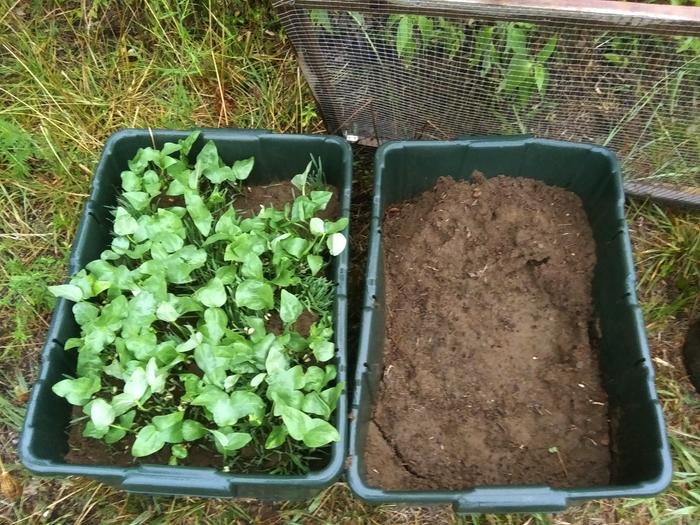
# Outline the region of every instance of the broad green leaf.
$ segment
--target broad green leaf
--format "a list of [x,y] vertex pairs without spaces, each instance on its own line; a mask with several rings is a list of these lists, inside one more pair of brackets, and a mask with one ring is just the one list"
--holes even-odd
[[[224,285],[220,279],[216,277],[209,280],[205,286],[195,291],[193,297],[207,307],[222,307],[226,302],[226,291]],[[238,295],[236,299],[238,303]]]
[[244,308],[248,308],[252,310],[268,310],[274,307],[273,288],[268,284],[259,280],[253,279],[247,279],[237,286],[235,293],[235,300],[238,307]]
[[236,265],[225,265],[227,266],[222,266],[217,269],[215,276],[221,280],[224,285],[230,285],[238,280],[238,269]]
[[210,231],[213,220],[212,214],[207,207],[201,196],[196,193],[189,191],[185,193],[186,207],[188,213],[198,229],[203,236],[208,236]]
[[170,155],[175,152],[180,151],[182,147],[182,145],[178,143],[166,142],[161,149],[161,154],[164,155]]
[[266,373],[262,372],[263,373],[259,373],[251,379],[250,383],[251,387],[256,388],[260,385],[267,375]]
[[321,397],[332,410],[336,407],[339,398],[344,389],[344,383],[340,382],[334,386],[321,392]]
[[219,184],[225,181],[235,180],[235,177],[231,168],[227,166],[222,166],[217,168],[204,170],[205,177],[215,184]]
[[144,192],[122,192],[122,197],[126,199],[129,203],[135,210],[140,211],[147,207],[150,202],[150,197],[148,193]]
[[158,344],[158,345],[155,357],[160,365],[166,365],[169,369],[176,364],[183,362],[185,359],[176,349],[178,343],[173,339],[169,339]]
[[189,153],[193,145],[199,137],[202,131],[197,130],[189,134],[185,139],[181,139],[178,143],[180,144],[181,148],[181,156],[187,156]]
[[64,345],[64,350],[67,350],[75,348],[79,348],[82,344],[82,340],[79,338],[71,338],[67,339]]
[[76,321],[80,326],[85,325],[89,323],[97,318],[99,314],[99,309],[94,305],[90,303],[86,302],[79,302],[74,304],[72,310]]
[[412,46],[413,32],[413,22],[410,16],[403,15],[400,20],[397,28],[396,39],[396,51],[399,58],[404,58]]
[[280,245],[291,255],[296,258],[300,258],[309,245],[309,241],[305,239],[298,237],[291,237],[282,241],[281,241]]
[[542,94],[546,79],[546,74],[547,74],[545,69],[542,65],[535,63],[534,66],[534,76],[536,85],[539,92]]
[[202,343],[203,339],[203,335],[199,332],[195,332],[185,341],[181,343],[176,347],[176,351],[180,353],[188,352],[196,348]]
[[547,61],[550,57],[555,49],[558,40],[558,36],[556,34],[551,36],[541,50],[537,53],[537,61],[541,64]]
[[143,188],[148,195],[152,198],[160,194],[161,190],[161,182],[156,172],[152,170],[149,170],[144,173],[143,178]]
[[97,398],[84,407],[89,414],[92,422],[97,430],[101,430],[106,428],[113,423],[116,417],[113,407],[103,399]]
[[135,402],[141,399],[145,393],[148,387],[148,382],[146,376],[146,371],[141,366],[132,371],[125,383],[123,390],[125,395]]
[[165,442],[162,438],[159,432],[154,425],[147,425],[139,431],[133,444],[131,452],[134,457],[143,457],[153,454],[163,448]]
[[[99,374],[104,364],[101,358],[101,349],[97,348],[97,346],[91,346],[88,341],[88,337],[99,332],[97,330],[93,330],[86,338],[86,344],[80,349],[76,366],[76,374],[81,377],[90,377]],[[115,338],[112,334],[112,340]]]
[[325,210],[333,195],[330,191],[315,190],[310,192],[309,198],[313,205],[315,210]]
[[327,242],[327,246],[331,255],[336,256],[342,253],[346,249],[347,240],[342,233],[334,233],[328,237]]
[[312,274],[312,275],[316,275],[320,271],[324,264],[324,261],[322,257],[318,255],[309,254],[307,257],[307,263]]
[[57,297],[61,297],[66,299],[77,303],[83,299],[83,293],[81,289],[77,286],[70,284],[65,284],[63,285],[49,286],[48,289],[50,293]]
[[236,413],[231,403],[229,396],[222,390],[211,385],[192,401],[193,405],[206,407],[211,413],[215,422],[219,426],[226,426],[234,424],[237,420]]
[[279,344],[273,344],[268,351],[266,360],[265,361],[265,367],[268,374],[275,374],[287,370],[289,365],[288,358],[284,352],[284,350]]
[[335,221],[329,222],[325,222],[324,225],[325,233],[328,235],[343,231],[347,226],[348,224],[348,220],[345,216]]
[[167,370],[159,370],[155,357],[151,357],[148,362],[145,370],[147,382],[153,393],[160,393],[164,391],[167,377]]
[[128,314],[137,317],[142,323],[144,318],[155,315],[157,302],[154,294],[142,288],[137,295],[128,301]]
[[201,438],[205,435],[207,431],[205,427],[198,422],[193,420],[188,419],[183,421],[182,426],[182,433],[184,441],[194,441]]
[[220,449],[225,452],[232,452],[240,449],[247,445],[252,439],[249,433],[235,432],[223,432],[216,430],[211,430],[209,431],[214,437],[216,443]]
[[115,219],[114,220],[113,229],[116,235],[123,236],[135,234],[139,227],[138,222],[121,206],[116,209]]
[[183,420],[184,412],[176,411],[169,414],[165,415],[156,416],[152,418],[152,423],[157,430],[161,431],[165,430],[182,422]]
[[228,392],[233,389],[235,385],[238,381],[240,379],[240,375],[238,374],[233,374],[235,375],[230,375],[226,377],[223,383],[223,386],[224,390]]
[[326,419],[331,415],[331,409],[317,392],[313,391],[305,395],[301,408],[306,413],[319,415]]
[[174,444],[171,448],[171,452],[172,456],[178,459],[183,459],[187,458],[188,454],[188,451],[186,447],[182,444]]
[[305,375],[305,390],[318,391],[325,386],[326,382],[326,374],[324,370],[317,366],[311,366],[306,370]]
[[286,427],[282,425],[278,425],[280,426],[275,426],[267,438],[264,445],[265,449],[273,449],[282,445],[285,441],[288,434]]
[[179,180],[173,179],[168,186],[166,193],[167,196],[178,196],[183,195],[187,190],[187,185]]
[[335,346],[332,342],[328,341],[317,341],[313,342],[309,345],[312,350],[314,355],[319,362],[324,362],[329,360],[333,358],[335,354]]
[[312,9],[309,11],[309,15],[311,22],[311,24],[315,26],[319,26],[330,33],[333,33],[331,22],[329,16],[328,11],[324,9]]
[[234,176],[237,180],[243,180],[247,179],[252,170],[254,166],[254,156],[249,158],[235,161],[232,167],[232,169]]
[[296,175],[291,179],[291,183],[304,194],[305,194],[307,179],[310,171],[313,165],[313,160],[307,164],[305,170],[301,173]]
[[223,387],[223,382],[227,374],[226,371],[228,361],[225,357],[217,356],[216,347],[208,343],[203,343],[194,349],[194,356],[197,366],[203,371],[208,382],[219,387]]
[[183,440],[182,421],[184,413],[180,411],[177,411],[170,414],[152,417],[152,423],[159,432],[161,438],[167,443],[178,443]]
[[185,240],[176,233],[167,231],[161,231],[152,238],[152,247],[156,249],[161,248],[167,253],[174,253],[181,249],[184,245]]
[[224,336],[226,327],[228,322],[228,319],[224,311],[220,308],[208,308],[204,313],[204,322],[205,334],[210,344],[218,344],[222,337]]
[[198,175],[203,173],[207,169],[213,170],[219,167],[219,157],[217,148],[214,142],[210,140],[204,146],[197,156],[195,164],[195,170]]
[[124,342],[127,349],[134,354],[135,357],[140,360],[145,360],[151,358],[155,353],[157,349],[157,337],[155,333],[146,329],[138,335],[124,338]]
[[108,375],[117,379],[124,380],[124,371],[118,359],[114,359],[110,364],[106,365],[103,369],[104,373]]
[[179,315],[175,307],[174,303],[169,301],[160,303],[156,311],[156,315],[158,319],[163,321],[170,322],[174,322],[178,319]]
[[303,440],[307,430],[307,426],[311,418],[305,414],[300,410],[287,406],[281,404],[279,411],[289,435],[294,439],[299,441]]
[[141,191],[141,178],[137,175],[131,171],[126,170],[121,173],[122,189],[126,192]]
[[86,404],[96,392],[100,391],[101,385],[100,378],[96,376],[94,377],[81,377],[74,379],[65,379],[53,385],[52,389],[55,394],[64,398],[73,405],[81,406]]
[[215,232],[230,235],[234,235],[239,233],[240,229],[238,225],[237,216],[236,212],[234,208],[229,208],[218,220],[215,227]]
[[339,440],[339,434],[336,428],[328,422],[326,421],[315,418],[310,418],[310,423],[307,423],[306,431],[303,437],[303,441],[306,446],[312,448],[317,448]]
[[280,308],[279,312],[280,318],[285,324],[291,324],[295,322],[303,312],[304,308],[300,301],[294,294],[290,293],[283,289],[281,292]]
[[261,280],[263,279],[263,266],[260,257],[254,253],[248,253],[244,258],[240,271],[242,277],[247,278]]
[[128,411],[136,405],[134,398],[130,395],[125,393],[121,393],[114,396],[111,403],[115,413],[115,415],[120,416]]
[[337,377],[337,369],[335,365],[330,364],[326,364],[325,367],[325,374],[324,385],[333,380]]
[[130,270],[124,265],[115,266],[107,261],[100,260],[96,260],[86,264],[86,269],[94,276],[95,280],[90,285],[90,292],[94,295],[98,294],[106,287],[101,283],[105,282],[109,288],[117,288],[121,290],[134,289],[134,281]]
[[111,426],[105,434],[102,439],[104,439],[105,443],[109,444],[113,444],[117,442],[126,436],[126,430],[117,426]]
[[312,235],[318,236],[324,234],[324,221],[317,217],[312,217],[309,222],[309,228]]
[[111,247],[114,252],[120,255],[125,255],[130,248],[130,243],[128,238],[124,237],[117,236],[112,240]]
[[253,421],[261,421],[265,413],[266,406],[264,401],[256,394],[252,392],[237,390],[230,395],[230,400],[234,408],[234,413],[237,419],[248,416]]
[[98,295],[102,292],[110,288],[110,282],[108,281],[98,280],[93,274],[89,273],[85,270],[82,270],[71,278],[70,284],[79,287],[83,294],[83,299],[87,299]]
[[111,427],[104,427],[100,429],[97,429],[92,421],[88,420],[86,424],[82,433],[82,436],[87,437],[98,439],[103,439],[108,432]]
[[234,236],[231,243],[227,247],[224,254],[224,261],[230,261],[243,262],[249,253],[253,253],[260,256],[266,249],[267,240],[256,233],[250,233],[244,232]]

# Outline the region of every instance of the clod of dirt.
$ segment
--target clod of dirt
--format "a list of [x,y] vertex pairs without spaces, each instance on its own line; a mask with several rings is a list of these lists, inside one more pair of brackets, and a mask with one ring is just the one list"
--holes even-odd
[[474,185],[442,177],[431,191],[387,210],[382,227],[386,274],[386,332],[384,368],[365,453],[367,483],[386,489],[464,489],[478,485],[546,484],[558,487],[605,485],[610,481],[610,460],[607,397],[602,385],[594,343],[589,336],[589,326],[594,320],[590,286],[595,262],[595,245],[585,212],[576,194],[529,179],[498,177],[487,180],[476,173]]

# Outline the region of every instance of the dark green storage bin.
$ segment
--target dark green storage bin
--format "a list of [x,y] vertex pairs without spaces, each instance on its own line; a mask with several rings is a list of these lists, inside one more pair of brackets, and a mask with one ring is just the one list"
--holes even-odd
[[[354,493],[366,502],[419,505],[451,504],[459,513],[560,511],[571,503],[603,498],[652,496],[663,490],[671,480],[672,468],[661,408],[655,391],[654,378],[641,311],[636,298],[632,252],[624,214],[624,197],[619,166],[613,153],[601,147],[527,138],[494,138],[437,142],[419,141],[387,143],[378,149],[375,159],[375,183],[365,295],[350,428],[348,481]],[[364,477],[363,456],[368,424],[381,375],[384,338],[384,265],[380,230],[385,209],[392,204],[411,198],[432,187],[440,176],[449,175],[457,179],[468,179],[475,168],[488,176],[502,175],[528,177],[571,190],[581,198],[594,233],[598,261],[593,282],[594,301],[601,328],[600,360],[611,413],[617,424],[612,427],[613,479],[611,485],[561,489],[544,486],[481,486],[462,491],[386,491],[368,486]]]
[[[251,497],[270,500],[306,499],[338,479],[342,471],[345,457],[347,428],[347,397],[344,392],[338,401],[334,423],[340,434],[340,441],[333,444],[328,464],[322,469],[303,476],[239,475],[209,468],[151,465],[120,467],[109,465],[79,465],[66,463],[63,458],[67,450],[67,430],[71,415],[71,405],[51,391],[52,385],[75,370],[75,354],[63,350],[64,341],[79,334],[68,300],[60,299],[55,308],[43,351],[40,373],[29,402],[20,445],[20,459],[29,470],[37,474],[61,476],[72,475],[87,476],[131,492],[164,495],[181,495],[219,497]],[[252,184],[265,184],[275,180],[288,179],[304,170],[310,154],[321,158],[328,183],[338,188],[342,216],[349,217],[351,186],[352,153],[349,144],[338,137],[276,134],[260,130],[239,130],[211,129],[203,130],[192,151],[195,155],[208,140],[214,140],[225,163],[230,164],[237,159],[255,156],[255,166],[248,180]],[[115,206],[121,173],[140,147],[161,147],[166,142],[174,142],[188,136],[190,132],[163,130],[125,130],[112,135],[107,141],[93,179],[90,197],[85,206],[75,239],[69,264],[69,274],[74,274],[99,255],[111,241],[111,209]],[[337,289],[334,311],[335,342],[338,350],[336,361],[338,381],[346,381],[346,334],[348,249],[335,259],[334,273]]]

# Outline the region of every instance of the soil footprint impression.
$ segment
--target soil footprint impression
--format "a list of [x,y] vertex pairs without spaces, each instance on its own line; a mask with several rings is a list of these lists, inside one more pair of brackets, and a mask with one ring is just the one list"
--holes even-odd
[[383,375],[369,430],[365,461],[368,484],[390,490],[445,489],[457,490],[479,485],[512,484],[546,484],[558,487],[607,485],[610,477],[610,460],[607,397],[602,387],[593,333],[594,315],[591,294],[596,245],[579,197],[570,192],[526,178],[495,177],[487,180],[475,172],[474,184],[441,177],[435,187],[412,200],[388,208],[382,225],[386,276],[386,332]]

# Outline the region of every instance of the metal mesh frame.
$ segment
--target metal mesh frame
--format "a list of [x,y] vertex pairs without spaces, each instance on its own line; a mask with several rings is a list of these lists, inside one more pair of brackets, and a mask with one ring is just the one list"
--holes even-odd
[[604,1],[454,0],[280,0],[273,3],[295,48],[329,131],[372,146],[394,139],[449,139],[454,137],[524,133],[546,138],[601,144],[613,148],[622,160],[628,192],[700,207],[700,8]]

